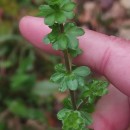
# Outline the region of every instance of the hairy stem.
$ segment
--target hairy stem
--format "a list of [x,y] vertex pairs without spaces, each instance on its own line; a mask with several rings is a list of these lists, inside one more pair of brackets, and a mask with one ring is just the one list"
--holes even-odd
[[[69,73],[71,73],[72,69],[72,65],[70,55],[69,56],[68,50],[64,50],[66,51],[63,51],[64,55],[65,65],[68,72]],[[71,98],[72,106],[73,104],[73,109],[76,110],[77,108],[75,98],[75,91],[69,90]],[[61,23],[60,28],[62,34],[64,31],[64,27]]]

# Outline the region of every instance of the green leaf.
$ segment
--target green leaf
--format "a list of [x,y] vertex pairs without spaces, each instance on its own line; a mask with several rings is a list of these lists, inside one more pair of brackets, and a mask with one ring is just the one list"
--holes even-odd
[[85,129],[85,122],[81,115],[82,114],[78,111],[70,111],[68,112],[64,112],[67,113],[63,116],[62,117],[62,121],[63,125],[62,129],[65,130],[81,130]]
[[33,75],[25,74],[23,73],[19,74],[20,73],[16,74],[12,77],[11,78],[11,83],[10,87],[11,85],[11,90],[16,91],[20,91],[24,89],[25,87],[29,87],[27,88],[34,86],[36,77]]
[[81,114],[85,121],[86,125],[87,126],[91,125],[93,122],[91,114],[90,114],[86,112],[81,111]]
[[86,89],[84,91],[82,95],[82,98],[86,98],[87,97],[88,98],[88,102],[92,104],[93,103],[97,100],[96,99],[108,93],[107,86],[108,86],[108,82],[99,80],[93,80],[85,86]]
[[65,92],[68,88],[67,82],[68,80],[68,75],[67,77],[65,73],[63,74],[65,74],[64,78],[60,81],[60,85],[59,90],[61,92]]
[[71,36],[68,36],[69,42],[68,41],[69,45],[69,48],[73,50],[77,50],[79,45],[79,43],[78,39],[73,36],[69,35]]
[[44,0],[50,5],[57,5],[55,4],[59,5],[63,0]]
[[51,43],[47,35],[43,40],[44,43],[46,44],[50,44]]
[[51,14],[55,11],[48,5],[41,5],[39,8],[40,12],[40,16],[42,16],[46,17],[46,16]]
[[66,34],[70,36],[71,35],[77,37],[78,36],[82,36],[84,34],[84,30],[83,29],[78,27],[73,23],[66,23],[65,26],[65,30]]
[[72,2],[70,3],[65,4],[62,8],[66,11],[69,12],[69,11],[73,11],[73,10],[76,6],[76,4]]
[[[19,35],[13,34],[4,34],[6,35],[2,34],[0,37],[0,43],[4,43],[5,42],[14,40],[19,41],[21,40],[21,37]],[[1,25],[1,30],[5,31],[3,30],[5,30],[6,33],[7,30],[11,30],[8,28],[11,26],[7,26],[9,25],[5,23],[4,25],[6,26],[3,26],[3,29]]]
[[83,30],[82,29],[77,27],[75,24],[71,23],[67,23],[66,25],[65,23],[64,30],[66,35],[68,39],[69,49],[77,51],[75,50],[78,50],[77,53],[79,52],[78,48],[79,44],[79,42],[77,38],[77,36],[81,36],[83,34]]
[[[83,105],[81,109],[80,107],[80,110],[91,114],[92,113],[95,111],[95,103],[91,104],[87,102],[85,102],[87,103]],[[82,100],[82,102],[83,102],[83,101]]]
[[7,104],[8,108],[12,114],[15,114],[13,115],[18,116],[22,118],[29,119],[35,119],[41,121],[43,121],[43,113],[41,111],[31,108],[27,108],[25,104],[22,103],[24,102],[18,101],[8,101]]
[[72,57],[76,57],[82,53],[82,50],[78,48],[78,49],[75,50],[69,49],[69,52]]
[[68,88],[66,81],[66,78],[64,78],[64,79],[61,83],[59,89],[60,92],[65,92]]
[[83,66],[76,68],[73,72],[74,74],[82,77],[88,76],[91,72],[89,68],[85,66]]
[[47,15],[47,17],[45,19],[45,24],[50,25],[48,26],[52,26],[55,22],[55,15],[53,14],[49,14],[51,15]]
[[25,118],[27,114],[28,110],[24,104],[22,102],[18,101],[12,101],[7,103],[8,107],[8,108],[10,111],[12,113],[17,116],[21,116],[19,117]]
[[96,96],[91,95],[88,97],[88,101],[90,104],[94,104],[96,100]]
[[59,90],[62,92],[64,92],[68,89],[69,89],[68,83],[69,79],[69,77],[66,73],[66,75],[62,81],[61,81]]
[[75,4],[69,0],[64,1],[62,0],[46,0],[46,3],[48,3],[48,5],[44,5],[40,6],[39,11],[40,9],[40,11],[39,15],[42,16],[46,17],[45,18],[45,24],[49,25],[50,26],[55,24],[53,23],[60,23],[58,24],[65,23],[67,19],[72,19],[74,17],[74,13],[73,10],[75,6]]
[[59,26],[56,22],[53,26],[50,26],[50,27],[52,30],[52,32],[46,36],[49,38],[49,39],[51,43],[55,43],[57,40],[57,36],[59,36],[59,31],[60,33]]
[[87,104],[85,108],[88,113],[93,113],[95,110],[95,104]]
[[37,96],[42,98],[45,97],[47,98],[48,97],[52,95],[57,92],[59,85],[46,80],[38,82],[37,82],[35,86],[33,88],[32,93]]
[[60,24],[65,22],[66,20],[66,16],[65,18],[64,12],[60,11],[61,12],[57,12],[56,15],[56,21]]
[[63,34],[62,34],[58,37],[58,41],[57,41],[60,49],[63,50],[67,49],[68,43],[68,38]]
[[92,89],[87,88],[86,91],[83,92],[82,97],[85,98],[91,96],[93,94],[90,90]]
[[75,15],[74,12],[68,12],[64,11],[64,15],[69,19],[73,19]]
[[66,33],[71,31],[71,28],[75,26],[75,24],[73,23],[66,23],[64,27],[66,29],[64,29]]
[[74,33],[73,31],[73,35],[80,36],[84,35],[85,32],[84,31],[82,28],[77,28],[76,28]]
[[65,75],[66,74],[62,73],[56,72],[58,73],[53,74],[50,79],[51,81],[56,82],[60,82],[62,79],[63,81],[63,79]]
[[54,42],[56,43],[52,44],[53,49],[55,50],[59,50],[59,46],[57,42]]
[[81,86],[84,86],[85,85],[84,78],[80,77],[77,77],[78,84]]
[[76,78],[72,76],[70,76],[66,79],[68,80],[66,81],[69,89],[75,91],[73,90],[77,90],[78,86],[78,82]]
[[64,108],[71,109],[73,109],[72,105],[71,100],[70,98],[66,98],[63,100],[63,104]]
[[62,2],[60,4],[60,8],[62,8],[65,4],[70,3],[73,1],[71,0],[62,0]]
[[67,109],[63,109],[59,111],[57,115],[57,116],[59,120],[63,120],[65,118],[66,114],[67,113],[71,111],[72,110]]
[[27,115],[26,115],[28,119],[36,120],[41,122],[45,121],[44,118],[45,114],[44,116],[43,112],[37,109],[31,108],[29,108],[28,111]]
[[30,51],[29,52],[28,56],[27,56],[21,60],[19,67],[17,71],[17,73],[22,74],[20,73],[24,73],[28,71],[32,71],[34,67],[33,64],[34,64],[35,56],[34,52],[32,50]]
[[[49,41],[47,41],[47,43],[50,41],[50,43],[53,43],[56,42],[56,37],[58,35],[58,33],[55,34],[55,32],[54,31],[52,32],[46,36],[49,39]],[[45,39],[46,40],[46,39]],[[46,41],[45,42],[46,42]]]
[[50,5],[44,5],[40,6],[39,11],[40,9],[40,14],[38,15],[46,17],[45,18],[45,24],[49,25],[50,26],[54,24],[55,22],[61,24],[61,23],[65,23],[66,21],[66,19],[72,19],[74,17],[74,13],[73,10],[75,6],[75,4],[69,0],[65,1],[61,0],[46,0],[46,2]]
[[59,64],[55,66],[55,71],[58,72],[66,72],[66,69],[64,64]]

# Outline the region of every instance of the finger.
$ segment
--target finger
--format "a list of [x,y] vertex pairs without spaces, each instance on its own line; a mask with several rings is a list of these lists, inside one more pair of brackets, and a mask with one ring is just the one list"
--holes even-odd
[[39,48],[45,52],[52,54],[57,54],[58,56],[59,52],[58,52],[51,48],[53,47],[51,45],[47,45],[43,43],[43,39],[47,34],[51,32],[51,29],[47,26],[44,24],[43,18],[39,18],[28,16],[25,17],[24,16],[20,22],[19,26],[21,34],[31,43],[36,47]]
[[[88,30],[87,29],[85,35],[79,38],[80,43],[80,47],[83,49],[84,53],[75,60],[78,64],[87,65],[92,68],[106,76],[109,81],[115,86],[119,89],[126,94],[130,96],[130,79],[129,81],[130,73],[130,46],[129,41],[122,40],[117,38],[111,37],[98,33]],[[40,18],[30,17],[28,16],[23,18],[20,22],[20,30],[23,36],[34,45],[39,48],[46,52],[50,53],[55,54],[56,52],[52,50],[51,46],[43,44],[42,40],[44,36],[50,32],[50,29],[45,25],[44,25],[43,20],[44,19]]]
[[92,128],[95,130],[127,130],[128,126],[129,126],[130,116],[130,110],[129,106],[128,97],[122,93],[113,86],[111,85],[109,88],[109,94],[101,98],[97,104],[96,109],[96,111],[93,116],[94,118],[94,122]]

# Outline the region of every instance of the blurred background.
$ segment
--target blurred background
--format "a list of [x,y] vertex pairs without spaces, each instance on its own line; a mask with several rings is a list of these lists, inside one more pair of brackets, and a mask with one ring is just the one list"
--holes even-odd
[[[56,113],[62,108],[62,104],[64,100],[68,93],[59,94],[57,90],[58,86],[57,84],[52,84],[49,80],[50,75],[53,73],[53,66],[60,61],[60,58],[53,56],[51,56],[34,47],[25,40],[20,34],[18,27],[19,20],[24,16],[27,15],[37,16],[38,12],[38,8],[40,4],[43,4],[44,0],[0,0],[0,130],[61,130],[61,125],[56,118]],[[77,0],[77,6],[78,4],[77,12],[78,16],[74,21],[80,26],[88,28],[105,34],[118,36],[123,38],[130,39],[130,0]]]

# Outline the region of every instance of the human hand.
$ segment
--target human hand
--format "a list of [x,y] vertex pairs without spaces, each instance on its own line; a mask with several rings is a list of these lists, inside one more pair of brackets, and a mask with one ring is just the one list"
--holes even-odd
[[[99,33],[88,30],[85,30],[85,35],[79,38],[80,44],[80,48],[83,49],[84,53],[74,60],[75,65],[76,64],[80,64],[88,66],[92,69],[103,75],[109,80],[111,84],[109,87],[109,94],[106,95],[99,100],[96,106],[96,112],[93,114],[94,120],[92,127],[95,130],[126,130],[128,127],[130,119],[130,108],[129,104],[130,90],[130,41],[124,40],[119,38],[107,36]],[[44,36],[48,34],[51,30],[47,26],[43,24],[43,18],[38,18],[27,16],[20,21],[20,30],[23,36],[36,47],[41,49],[45,52],[58,55],[61,52],[57,52],[52,49],[50,45],[47,45],[43,44],[42,40]]]

